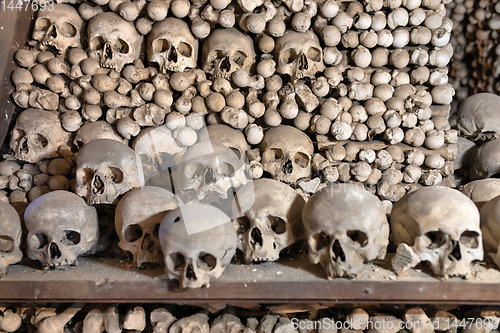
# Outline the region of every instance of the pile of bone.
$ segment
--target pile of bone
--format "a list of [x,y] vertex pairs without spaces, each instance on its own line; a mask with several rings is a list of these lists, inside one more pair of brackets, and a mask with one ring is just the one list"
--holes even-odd
[[[90,305],[81,305],[75,304],[68,306],[24,307],[20,306],[0,307],[0,329],[5,332],[30,332],[36,330],[41,333],[62,333],[68,331],[75,332],[94,333],[106,331],[110,333],[127,332],[166,333],[188,332],[211,333],[254,333],[277,333],[281,332],[300,333],[333,333],[345,329],[361,332],[386,333],[397,333],[401,327],[406,327],[407,331],[412,333],[455,332],[459,327],[468,332],[474,333],[494,331],[498,326],[500,311],[494,308],[477,307],[465,312],[459,309],[441,310],[434,308],[409,307],[401,309],[395,315],[393,309],[374,308],[332,308],[318,304],[302,305],[249,306],[245,308],[227,307],[220,309],[203,310],[199,308],[168,305],[164,307],[122,305],[118,306]],[[171,313],[178,313],[178,318]]]
[[[71,171],[66,174],[45,174],[34,193],[23,188],[11,201],[29,202],[41,193],[56,189],[75,189],[75,152],[91,140],[106,138],[129,144],[141,157],[146,172],[155,175],[164,155],[178,155],[201,139],[198,132],[202,125],[223,123],[245,134],[240,147],[260,149],[249,152],[253,179],[267,175],[295,186],[298,179],[318,176],[321,182],[347,181],[364,182],[384,200],[396,201],[409,191],[422,185],[452,185],[451,167],[457,144],[456,131],[450,129],[448,121],[454,90],[448,82],[448,65],[453,52],[450,40],[452,22],[446,17],[445,0],[311,1],[289,0],[279,4],[269,1],[150,1],[115,1],[97,0],[92,3],[56,4],[38,12],[29,48],[17,51],[15,58],[20,67],[11,74],[16,89],[12,95],[17,106],[45,111],[26,110],[19,115],[11,138],[12,158],[37,165],[55,157],[63,158]],[[310,138],[316,135],[323,141],[323,148],[316,150],[314,170],[312,170],[314,147]],[[268,135],[269,129],[280,125],[292,126]],[[266,146],[275,151],[284,142],[275,155],[266,154]],[[174,144],[163,144],[165,136],[173,137]],[[279,136],[295,137],[296,143]],[[310,194],[317,188],[307,185]],[[164,182],[159,176],[151,182]],[[381,183],[378,191],[372,185]],[[369,141],[377,144],[362,145]]]

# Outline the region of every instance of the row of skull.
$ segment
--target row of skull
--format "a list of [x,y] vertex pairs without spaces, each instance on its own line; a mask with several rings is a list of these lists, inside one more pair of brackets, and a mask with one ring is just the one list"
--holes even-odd
[[[144,37],[138,33],[133,23],[125,20],[113,12],[106,12],[97,15],[90,20],[87,27],[88,49],[89,56],[97,59],[102,67],[118,70],[140,58]],[[187,23],[180,19],[170,17],[154,24],[147,38],[147,51],[150,64],[157,64],[161,72],[172,71],[182,72],[187,68],[197,68],[199,42],[191,32]],[[215,76],[229,78],[232,73],[241,69],[250,72],[256,61],[256,56],[252,38],[235,28],[214,29],[202,44],[202,70]],[[312,77],[316,73],[324,70],[322,49],[317,36],[311,31],[302,32],[288,31],[276,41],[277,73],[287,74],[295,78]],[[70,47],[81,47],[84,22],[76,10],[69,4],[56,4],[54,10],[43,10],[38,13],[32,38],[39,41],[41,48],[53,47],[63,55]]]

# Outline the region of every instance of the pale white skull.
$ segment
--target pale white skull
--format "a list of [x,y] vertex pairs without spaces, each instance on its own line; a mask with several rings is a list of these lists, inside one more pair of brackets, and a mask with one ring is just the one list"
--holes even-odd
[[375,196],[363,188],[352,184],[335,183],[329,185],[317,192],[308,200],[302,213],[302,217],[309,246],[309,259],[315,264],[320,263],[328,278],[347,276],[355,276],[361,271],[363,263],[378,259],[384,259],[389,241],[389,226],[382,202]]
[[490,93],[480,93],[472,96],[463,101],[458,111],[457,118],[457,126],[463,136],[467,137],[473,140],[481,139],[487,136],[491,136],[498,137],[500,134],[500,114],[498,111],[498,105],[500,105],[500,96]]
[[134,265],[140,267],[144,264],[160,264],[164,261],[158,237],[158,233],[161,222],[167,213],[179,206],[179,202],[176,196],[169,191],[162,188],[150,186],[145,187],[132,190],[125,194],[121,200],[117,203],[115,214],[115,228],[120,240],[118,246],[125,251],[130,252],[133,256]]
[[86,144],[94,140],[99,139],[111,139],[127,144],[128,140],[120,136],[112,125],[105,121],[97,121],[95,122],[90,122],[84,125],[78,130],[76,134],[73,142],[76,148],[80,149]]
[[62,127],[57,112],[34,109],[28,109],[21,112],[17,118],[12,134],[10,142],[10,147],[13,151],[16,159],[32,163],[36,163],[45,158],[50,158],[57,157],[62,146],[68,146],[70,139],[70,133],[66,132]]
[[176,18],[166,18],[165,20],[155,23],[148,37],[148,59],[151,65],[154,63],[158,64],[160,72],[165,73],[168,71],[174,71],[181,72],[188,68],[193,68],[197,67],[198,53],[198,41],[192,34],[186,22]]
[[438,186],[425,187],[405,195],[402,199],[394,204],[391,215],[391,228],[393,240],[397,245],[404,243],[412,247],[416,254],[420,257],[421,261],[428,261],[434,273],[444,277],[460,276],[465,277],[470,274],[472,261],[483,259],[483,249],[479,213],[474,203],[465,195],[454,189]]
[[497,196],[483,205],[483,206],[480,210],[480,216],[481,230],[483,235],[484,243],[484,251],[490,255],[497,266],[500,266],[500,196]]
[[0,278],[5,276],[7,267],[18,262],[22,259],[23,255],[20,249],[21,238],[22,232],[20,219],[16,209],[6,202],[0,200]]
[[488,178],[469,182],[458,189],[472,200],[476,205],[480,209],[486,203],[491,200],[495,197],[500,195],[500,179],[496,178]]
[[[246,262],[259,261],[275,261],[279,259],[280,252],[294,243],[297,238],[303,238],[302,211],[305,204],[304,200],[293,188],[279,181],[263,178],[253,182],[252,186],[245,186],[238,191],[235,198],[238,205],[252,207],[241,216],[235,219],[233,223],[238,235],[238,248],[242,251]],[[250,204],[245,202],[251,200]]]
[[112,68],[120,72],[125,65],[130,63],[139,58],[141,51],[141,47],[143,40],[143,36],[138,33],[133,23],[125,20],[113,12],[106,12],[94,16],[90,21],[88,26],[89,56],[99,61],[101,66],[107,68]]
[[[165,268],[168,278],[178,280],[181,288],[200,288],[204,286],[208,287],[211,278],[217,278],[221,276],[225,268],[230,262],[235,253],[237,244],[237,236],[228,216],[213,206],[197,203],[182,206],[168,213],[161,223],[159,235],[165,261]],[[194,228],[195,233],[189,233]]]
[[75,265],[78,257],[95,251],[99,234],[97,213],[94,207],[87,205],[83,199],[71,192],[58,190],[45,194],[34,200],[25,211],[24,219],[28,232],[27,240],[28,246],[28,255],[31,259],[39,261],[45,268],[63,268],[69,265]]
[[293,81],[306,77],[313,78],[317,72],[322,72],[325,68],[323,61],[323,53],[318,38],[315,33],[311,30],[302,33],[290,30],[287,30],[283,36],[277,39],[275,49],[274,47],[277,66],[276,71],[281,74],[288,74]]
[[246,153],[250,148],[242,131],[233,128],[227,125],[223,124],[214,124],[206,127],[207,131],[201,132],[197,141],[201,142],[211,140],[209,141],[215,144],[221,144],[230,148],[240,159],[244,159],[246,157]]
[[469,169],[469,176],[471,180],[475,180],[487,178],[494,178],[500,175],[500,140],[492,140],[481,145],[478,149],[473,151],[471,155],[471,159]]
[[64,55],[69,48],[81,47],[81,38],[84,22],[75,8],[68,4],[52,4],[41,8],[38,12],[34,27],[32,38],[38,41],[41,50],[50,49],[54,49],[60,54]]
[[311,157],[314,151],[313,144],[311,140],[306,134],[295,127],[281,125],[267,130],[259,147],[262,155],[262,164],[264,171],[269,172],[273,179],[293,184],[301,178],[305,178],[311,176]]
[[144,186],[144,177],[142,167],[139,156],[128,146],[118,141],[109,139],[97,139],[83,146],[76,156],[77,169],[76,172],[76,193],[81,196],[86,198],[88,204],[115,204],[121,195],[132,189]]
[[214,77],[222,77],[229,79],[232,73],[238,70],[242,69],[250,73],[254,70],[252,67],[255,63],[256,57],[252,38],[236,29],[237,28],[228,28],[226,29],[216,29],[212,31],[203,44],[202,68],[205,72],[210,74]]

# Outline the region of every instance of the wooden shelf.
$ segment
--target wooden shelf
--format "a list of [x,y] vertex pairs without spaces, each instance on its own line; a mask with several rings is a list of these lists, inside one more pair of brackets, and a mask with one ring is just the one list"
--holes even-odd
[[210,287],[196,290],[176,290],[172,282],[160,279],[164,272],[160,269],[137,270],[131,267],[129,262],[112,259],[81,259],[79,266],[60,271],[56,270],[45,271],[28,266],[30,262],[19,265],[10,266],[6,277],[0,281],[0,302],[126,302],[185,303],[192,304],[225,302],[230,304],[247,303],[319,303],[338,304],[355,303],[468,304],[500,304],[500,274],[498,270],[477,264],[473,271],[473,277],[469,280],[455,278],[443,281],[419,270],[413,270],[403,277],[399,277],[387,268],[388,261],[375,264],[365,265],[360,277],[353,279],[336,279],[329,281],[322,277],[320,269],[310,264],[306,256],[277,263],[266,263],[255,265],[232,265],[228,267],[221,278],[212,282]]

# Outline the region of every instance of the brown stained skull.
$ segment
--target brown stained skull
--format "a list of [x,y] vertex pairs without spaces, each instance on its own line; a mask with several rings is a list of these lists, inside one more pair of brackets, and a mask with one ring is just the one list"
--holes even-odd
[[145,187],[132,190],[123,196],[123,198],[117,204],[115,216],[115,228],[120,240],[118,246],[125,251],[130,252],[133,256],[134,265],[139,268],[145,264],[161,264],[163,260],[158,231],[162,220],[168,212],[175,209],[180,205],[177,197],[169,191],[162,188],[150,186]]
[[13,151],[16,159],[32,163],[36,163],[45,158],[52,158],[58,156],[62,147],[69,147],[70,133],[66,132],[62,127],[57,112],[48,111],[36,109],[27,109],[19,114],[11,136],[10,147]]
[[306,134],[294,127],[281,125],[267,130],[259,147],[262,155],[262,165],[265,171],[270,173],[273,179],[279,180],[287,183],[294,184],[300,179],[310,177],[311,173],[311,157],[314,151],[313,144],[311,140]]
[[476,260],[483,260],[482,233],[480,229],[480,219],[478,210],[473,202],[465,195],[454,189],[438,186],[431,187],[425,187],[410,193],[394,204],[391,215],[391,229],[393,240],[397,245],[404,243],[411,246],[421,261],[427,261],[436,275],[447,277],[459,276],[466,277],[471,274],[471,263]]
[[279,259],[280,252],[294,243],[298,239],[303,237],[303,228],[301,214],[305,203],[302,197],[291,187],[278,181],[270,179],[259,179],[237,191],[235,203],[242,207],[252,207],[232,222],[238,234],[238,247],[243,253],[246,262],[259,261],[275,261]]
[[324,70],[325,66],[323,62],[323,53],[318,38],[315,33],[311,30],[302,33],[290,30],[287,30],[283,36],[277,39],[275,49],[275,56],[277,64],[277,72],[281,74],[288,74],[293,82],[299,79],[307,77],[314,78],[315,74]]
[[139,156],[130,148],[126,145],[115,140],[107,139],[99,139],[90,142],[81,148],[76,157],[77,168],[76,173],[76,193],[81,196],[86,198],[88,204],[115,204],[118,200],[120,196],[132,189],[144,186],[144,177],[142,167]]
[[168,278],[178,280],[181,288],[195,288],[208,287],[212,278],[217,278],[221,276],[225,268],[230,262],[235,253],[237,244],[237,236],[228,216],[216,208],[209,205],[195,203],[182,206],[168,213],[162,221],[159,232],[160,241],[165,259],[165,268]]
[[24,219],[28,232],[28,255],[31,259],[39,261],[45,268],[63,268],[70,265],[75,265],[78,256],[94,252],[99,236],[97,212],[94,207],[87,205],[84,200],[72,192],[64,191],[54,191],[43,195],[32,202],[25,211]]
[[378,259],[384,259],[389,241],[389,228],[383,204],[378,198],[363,188],[352,184],[344,184],[336,183],[327,186],[314,194],[306,204],[302,214],[303,221],[309,245],[309,257],[312,263],[316,264],[320,263],[329,279],[346,276],[353,277],[360,273],[363,263]]
[[165,73],[168,71],[174,71],[181,72],[188,68],[194,68],[197,66],[198,52],[198,41],[192,34],[186,22],[176,18],[167,18],[165,20],[155,23],[148,37],[148,57],[150,64],[155,63],[159,66],[160,72]]
[[222,77],[229,79],[232,73],[241,69],[252,74],[252,67],[255,63],[256,57],[252,39],[247,35],[234,28],[229,28],[225,29],[214,29],[203,43],[202,54],[202,68],[205,72],[210,74],[214,77]]
[[135,28],[133,23],[125,20],[113,12],[107,12],[96,15],[92,18],[88,24],[89,56],[99,61],[100,65],[106,68],[110,68],[121,71],[125,65],[131,63],[140,57],[143,36],[139,34]]
[[84,22],[75,8],[68,4],[47,4],[46,6],[40,7],[34,27],[32,38],[38,41],[41,50],[50,49],[55,49],[60,54],[64,55],[69,48],[81,47],[81,38]]
[[21,238],[22,234],[21,223],[18,213],[11,205],[3,201],[0,201],[0,278],[5,276],[7,267],[18,262],[22,259],[23,255],[20,249]]

